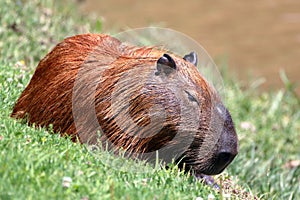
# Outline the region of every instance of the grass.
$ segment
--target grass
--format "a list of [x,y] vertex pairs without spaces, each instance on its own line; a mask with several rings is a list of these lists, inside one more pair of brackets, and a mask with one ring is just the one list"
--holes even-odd
[[300,138],[300,109],[299,99],[293,91],[285,90],[281,90],[274,93],[264,93],[258,96],[253,90],[243,91],[237,89],[233,90],[229,90],[229,107],[231,108],[233,116],[237,125],[240,138],[240,152],[233,164],[233,167],[229,168],[230,174],[236,174],[242,181],[247,183],[252,190],[260,194],[267,199],[300,199],[300,190],[299,186],[300,180],[300,169],[299,164],[292,166],[287,166],[294,162],[299,162],[300,158],[298,142]]
[[[213,194],[218,200],[222,198],[215,190],[196,181],[190,176],[177,171],[176,166],[167,169],[149,166],[142,162],[134,163],[120,158],[116,158],[104,151],[91,152],[87,146],[74,143],[67,139],[40,128],[28,127],[25,123],[19,122],[9,117],[13,106],[18,97],[29,81],[39,60],[59,41],[68,36],[89,31],[94,32],[99,32],[102,24],[98,21],[88,21],[74,12],[75,8],[55,1],[46,0],[18,1],[0,0],[0,150],[0,199],[195,199],[199,197],[206,199],[209,194]],[[300,199],[300,167],[297,163],[300,159],[299,151],[300,129],[300,108],[299,99],[295,94],[291,83],[284,78],[287,88],[275,92],[265,93],[257,93],[255,88],[248,87],[245,91],[237,82],[225,77],[227,105],[232,114],[240,140],[240,151],[238,156],[226,171],[216,179],[223,180],[224,187],[228,187],[233,199],[247,199],[249,192],[263,199]],[[146,173],[125,172],[105,164],[102,160],[110,160],[114,163],[120,163],[127,168],[138,169]]]

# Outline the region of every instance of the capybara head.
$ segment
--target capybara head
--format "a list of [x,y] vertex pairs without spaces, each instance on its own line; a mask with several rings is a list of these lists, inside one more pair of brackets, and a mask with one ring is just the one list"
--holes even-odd
[[71,37],[58,44],[45,58],[41,60],[30,82],[18,100],[11,115],[16,118],[23,118],[27,115],[29,124],[35,123],[40,126],[48,126],[52,123],[53,131],[69,135],[83,143],[100,145],[104,143],[114,150],[121,149],[126,151],[129,155],[150,160],[158,156],[167,162],[176,161],[180,167],[186,170],[192,170],[197,174],[219,174],[233,159],[237,153],[237,138],[233,122],[229,113],[215,90],[201,75],[197,69],[197,55],[193,52],[184,56],[183,58],[165,50],[153,47],[139,47],[127,45],[112,37],[106,35],[92,34],[85,34]]

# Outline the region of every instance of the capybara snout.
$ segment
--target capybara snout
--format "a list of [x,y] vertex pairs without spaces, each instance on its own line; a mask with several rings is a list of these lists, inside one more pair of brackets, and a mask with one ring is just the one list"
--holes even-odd
[[81,143],[96,144],[107,143],[115,149],[123,149],[129,154],[139,157],[149,159],[158,154],[165,162],[171,162],[174,158],[184,170],[192,170],[197,174],[216,174],[222,172],[234,158],[238,151],[237,137],[232,119],[216,91],[197,70],[197,55],[193,52],[182,57],[163,49],[152,47],[140,47],[127,45],[114,38],[107,35],[95,34],[83,34],[68,38],[59,44],[41,60],[30,82],[19,98],[12,112],[12,117],[19,118],[28,117],[28,123],[46,127],[51,124],[55,132],[72,136],[75,142],[78,138]]
[[215,115],[220,115],[221,117],[222,127],[219,140],[218,139],[217,145],[217,149],[215,157],[216,157],[214,164],[213,163],[214,166],[209,173],[205,173],[208,174],[217,174],[223,171],[231,162],[234,159],[238,152],[238,148],[237,137],[233,124],[233,122],[228,110],[222,105],[218,105],[214,108],[217,114]]

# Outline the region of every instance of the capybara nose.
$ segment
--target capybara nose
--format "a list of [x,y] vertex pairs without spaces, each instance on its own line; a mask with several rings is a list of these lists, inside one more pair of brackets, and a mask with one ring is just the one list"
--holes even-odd
[[217,171],[221,172],[230,164],[237,154],[236,152],[235,152],[222,151],[218,153],[217,156],[215,164],[215,166],[217,170]]

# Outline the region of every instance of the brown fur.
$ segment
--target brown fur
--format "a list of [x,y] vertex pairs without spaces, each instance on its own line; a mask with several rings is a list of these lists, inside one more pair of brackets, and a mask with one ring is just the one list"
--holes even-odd
[[[102,135],[99,141],[109,141],[115,147],[121,147],[131,153],[147,153],[166,147],[166,152],[171,151],[175,154],[183,150],[179,147],[186,142],[189,147],[184,150],[185,163],[198,173],[214,174],[220,172],[212,170],[215,160],[215,153],[222,148],[221,141],[214,144],[204,144],[204,138],[213,135],[214,126],[210,119],[215,113],[214,108],[215,104],[223,104],[215,91],[199,73],[194,65],[173,54],[169,53],[174,60],[177,67],[176,72],[167,77],[155,76],[157,60],[167,51],[151,47],[136,47],[123,44],[116,39],[106,35],[90,34],[84,34],[71,37],[58,44],[45,58],[41,60],[29,84],[19,98],[11,115],[16,118],[23,118],[28,116],[28,123],[46,127],[52,124],[54,131],[63,134],[71,135],[75,142],[77,137],[82,143],[96,144],[98,140],[97,131],[101,131]],[[237,150],[236,138],[234,127],[229,114],[229,119],[225,119],[225,126],[232,141],[231,147]],[[205,146],[213,145],[212,151],[207,156],[199,158],[199,148]],[[194,95],[200,104],[191,103],[186,96],[186,90]],[[193,123],[194,115],[199,116],[199,123]],[[159,107],[165,110],[164,117],[159,111]],[[153,108],[154,105],[159,106],[158,111]],[[175,137],[180,128],[181,134]],[[95,114],[89,111],[95,109]],[[193,140],[189,141],[192,133]]]

